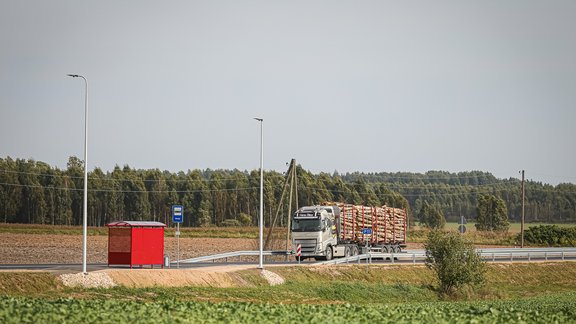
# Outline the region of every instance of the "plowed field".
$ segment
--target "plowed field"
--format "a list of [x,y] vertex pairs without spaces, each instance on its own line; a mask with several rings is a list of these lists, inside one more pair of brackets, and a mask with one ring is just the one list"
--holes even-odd
[[[63,263],[82,263],[82,235],[50,234],[26,234],[0,233],[0,264],[40,264]],[[258,244],[256,239],[231,238],[180,238],[179,242],[180,248],[180,259],[188,258],[219,253],[244,250],[257,250]],[[88,236],[87,263],[107,263],[108,237],[103,235]],[[175,248],[175,237],[165,237],[165,253],[170,255],[171,260],[175,260],[176,253]]]

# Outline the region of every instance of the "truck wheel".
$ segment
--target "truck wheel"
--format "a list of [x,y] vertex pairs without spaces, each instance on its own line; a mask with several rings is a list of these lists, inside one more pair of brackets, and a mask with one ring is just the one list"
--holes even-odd
[[326,260],[332,260],[333,258],[333,250],[331,246],[328,246],[326,249]]
[[352,254],[353,256],[357,256],[359,253],[358,248],[355,246],[353,246],[352,249]]
[[347,246],[345,248],[345,258],[350,257],[352,253],[351,251],[351,247]]

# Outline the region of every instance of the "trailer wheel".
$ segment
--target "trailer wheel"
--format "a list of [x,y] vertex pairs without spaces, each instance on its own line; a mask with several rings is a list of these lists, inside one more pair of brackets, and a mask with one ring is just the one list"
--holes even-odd
[[333,250],[331,246],[328,246],[326,249],[326,255],[325,259],[328,260],[328,261],[333,259]]

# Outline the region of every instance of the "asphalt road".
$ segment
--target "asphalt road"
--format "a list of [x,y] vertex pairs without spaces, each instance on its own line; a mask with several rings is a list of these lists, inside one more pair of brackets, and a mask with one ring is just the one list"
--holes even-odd
[[[480,249],[485,260],[489,262],[523,262],[546,261],[551,262],[576,261],[576,248],[531,248],[527,249],[511,248]],[[82,264],[0,264],[0,271],[45,271],[67,273],[81,272],[82,268]],[[365,264],[370,261],[373,264],[420,264],[424,263],[423,254],[424,250],[408,250],[403,253],[399,254],[397,258],[380,258],[348,260],[347,262],[343,259],[337,259],[345,264]],[[185,263],[177,264],[173,262],[170,267],[171,269],[180,268],[184,269],[228,265],[248,265],[252,264],[257,265],[257,262],[239,261],[225,262],[221,259],[214,262],[210,261],[205,262]],[[94,271],[108,269],[129,269],[129,266],[109,266],[105,264],[87,264],[87,271]],[[295,265],[299,263],[294,260],[294,256],[289,256],[287,261],[265,261],[265,265],[275,266],[282,265]],[[300,263],[308,265],[321,263],[309,259]],[[143,268],[151,268],[149,265]],[[153,268],[161,268],[159,265]]]

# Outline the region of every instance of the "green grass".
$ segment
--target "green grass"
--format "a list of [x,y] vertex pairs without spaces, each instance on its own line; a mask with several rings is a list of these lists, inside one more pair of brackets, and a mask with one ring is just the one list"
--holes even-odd
[[[258,239],[258,227],[181,227],[180,231],[183,238],[235,238]],[[82,226],[74,226],[41,225],[27,224],[10,224],[0,223],[0,233],[32,234],[43,235],[49,234],[64,235],[82,235]],[[520,223],[511,223],[510,231],[506,233],[487,233],[476,231],[473,223],[466,224],[467,231],[465,235],[468,238],[475,244],[490,245],[504,245],[511,246],[518,244],[515,240],[516,234],[520,232]],[[428,230],[417,226],[410,229],[407,235],[408,242],[420,243],[425,241]],[[88,235],[92,236],[103,235],[108,235],[108,229],[105,227],[88,227]],[[286,234],[286,228],[275,228],[274,233],[276,237],[284,238]],[[165,230],[165,236],[172,237],[175,235],[175,227],[167,227]],[[448,230],[458,230],[458,223],[447,223],[445,229]],[[530,223],[526,224],[526,229],[532,226],[544,225],[546,223]],[[568,227],[576,225],[572,224],[556,224],[559,226]]]
[[[0,233],[22,234],[53,235],[82,235],[82,227],[80,226],[45,225],[27,224],[12,224],[0,223]],[[104,227],[88,227],[88,235],[108,235],[108,228]]]
[[[270,287],[255,268],[234,273],[238,280],[245,283],[243,287],[227,288],[201,287],[193,286],[177,288],[152,287],[148,288],[134,288],[118,287],[110,289],[93,289],[65,288],[49,273],[0,273],[0,295],[60,298],[72,295],[84,299],[102,298],[124,300],[138,299],[146,302],[169,299],[196,301],[231,301],[281,303],[298,303],[304,302],[321,304],[326,303],[338,304],[345,303],[359,304],[407,302],[434,301],[439,299],[433,288],[436,284],[433,272],[423,266],[376,266],[355,265],[334,267],[274,267],[269,269],[285,278],[286,284]],[[563,262],[561,263],[545,263],[488,264],[485,285],[474,291],[465,291],[451,298],[470,300],[479,299],[515,299],[561,292],[576,291],[576,262]]]
[[[576,224],[563,224],[541,223],[525,223],[525,230],[532,227],[543,225],[555,225],[561,227],[572,227],[576,226]],[[516,234],[516,233],[520,233],[521,227],[521,223],[510,223],[509,232]],[[456,222],[447,222],[444,229],[453,230],[458,230],[460,224]],[[475,225],[475,222],[468,222],[465,226],[467,232],[477,232]]]
[[[516,238],[518,233],[520,233],[521,223],[511,223],[509,232],[487,232],[477,231],[473,222],[465,223],[466,231],[463,236],[474,244],[479,245],[489,245],[512,246],[516,246],[520,245]],[[425,243],[429,229],[423,228],[419,226],[415,226],[408,231],[407,236],[407,241],[414,243]],[[451,222],[452,223],[446,223],[444,230],[451,231],[457,231],[460,224]],[[536,226],[545,225],[551,225],[546,223],[529,223],[525,225],[525,229]],[[561,227],[572,227],[576,226],[575,224],[554,224]]]
[[368,322],[385,323],[452,323],[463,322],[486,323],[520,322],[549,323],[561,323],[574,322],[576,317],[574,305],[576,292],[513,301],[467,302],[440,302],[436,303],[424,302],[391,305],[384,303],[365,305],[344,304],[340,305],[319,305],[306,303],[285,305],[279,304],[259,304],[236,302],[213,303],[181,301],[169,299],[144,303],[137,301],[122,301],[106,299],[81,300],[77,299],[65,299],[47,300],[43,299],[0,297],[0,323],[49,323],[64,322],[87,323],[105,322],[110,323],[216,323],[220,322],[233,323],[256,323],[269,322],[292,323],[364,323]]
[[[258,236],[258,227],[207,227],[203,228],[191,227],[180,227],[181,237],[200,238],[243,238],[256,239]],[[40,225],[30,224],[12,224],[0,223],[0,233],[23,234],[50,235],[82,235],[82,226]],[[93,236],[103,235],[108,235],[108,227],[88,227],[88,235]],[[165,228],[165,236],[175,236],[175,228],[170,227]],[[285,236],[285,229],[279,229],[274,233],[282,231]]]
[[268,268],[286,278],[286,284],[271,287],[261,278],[257,269],[241,271],[235,274],[245,283],[245,287],[227,288],[200,287],[163,288],[159,287],[143,288],[116,287],[109,289],[64,288],[50,273],[0,273],[0,323],[107,322],[240,322],[244,323],[261,322],[379,322],[566,322],[576,322],[575,304],[576,296],[576,262],[559,263],[489,264],[486,276],[488,282],[477,290],[465,290],[456,295],[448,297],[438,295],[434,290],[435,280],[432,272],[423,266],[371,266],[359,265],[335,267],[280,267]]
[[0,272],[0,294],[18,296],[20,295],[25,296],[51,296],[54,294],[59,294],[63,291],[64,287],[60,281],[52,274],[43,272]]

